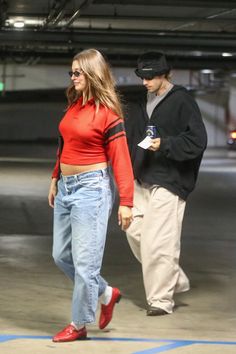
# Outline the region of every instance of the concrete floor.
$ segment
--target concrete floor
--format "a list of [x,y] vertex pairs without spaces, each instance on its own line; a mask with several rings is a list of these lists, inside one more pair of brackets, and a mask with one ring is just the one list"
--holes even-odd
[[67,353],[99,354],[114,353],[124,354],[151,354],[169,352],[175,354],[236,354],[236,311],[235,300],[236,278],[236,216],[236,154],[225,151],[207,151],[202,166],[197,188],[188,201],[183,231],[182,252],[181,264],[190,278],[192,287],[190,292],[176,296],[176,311],[171,315],[160,317],[146,317],[146,306],[140,267],[130,252],[124,233],[118,229],[115,210],[110,221],[109,229],[102,273],[109,283],[120,288],[123,294],[123,298],[116,308],[113,320],[106,330],[100,331],[95,323],[88,328],[89,340],[78,342],[56,344],[51,341],[51,336],[70,322],[71,283],[56,267],[51,259],[52,231],[52,212],[47,204],[47,194],[52,166],[51,158],[55,147],[33,146],[26,150],[26,146],[2,145],[0,151],[0,270],[0,354],[61,354]]

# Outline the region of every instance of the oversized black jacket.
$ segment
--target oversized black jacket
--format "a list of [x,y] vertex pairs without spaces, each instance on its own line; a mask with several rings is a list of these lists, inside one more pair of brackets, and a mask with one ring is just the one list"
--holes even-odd
[[[149,121],[146,110],[146,94],[143,99],[136,102],[129,102],[127,107],[126,131],[134,172],[135,178],[142,182],[152,185],[159,185],[179,196],[185,200],[191,191],[194,189],[201,161],[207,142],[207,136],[204,124],[202,120],[200,111],[196,102],[184,87],[175,85],[173,87],[161,102],[155,108]],[[145,125],[156,125],[161,139],[160,149],[155,152],[142,149],[136,145],[145,138]]]

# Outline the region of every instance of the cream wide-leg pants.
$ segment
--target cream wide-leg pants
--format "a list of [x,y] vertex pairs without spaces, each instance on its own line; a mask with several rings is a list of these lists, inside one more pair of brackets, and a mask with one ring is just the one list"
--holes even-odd
[[174,293],[181,292],[189,290],[189,280],[179,265],[180,247],[182,224],[186,202],[176,195],[166,189],[159,186],[153,186],[141,185],[135,180],[135,187],[133,215],[134,219],[127,231],[127,236],[129,244],[136,258],[141,262],[142,266],[143,278],[147,301],[149,305],[160,308],[169,313],[173,313],[174,302],[173,297]]

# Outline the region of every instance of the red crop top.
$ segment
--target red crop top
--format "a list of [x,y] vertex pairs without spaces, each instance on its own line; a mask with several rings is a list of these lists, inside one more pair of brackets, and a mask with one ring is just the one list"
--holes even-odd
[[82,105],[82,96],[76,103],[69,108],[59,125],[59,130],[64,142],[61,154],[58,153],[57,162],[53,172],[52,177],[59,178],[59,166],[60,162],[71,165],[82,165],[93,164],[110,161],[112,166],[120,197],[120,205],[133,207],[133,173],[127,144],[126,135],[124,129],[123,120],[116,115],[113,111],[100,104],[98,111],[96,113],[96,106],[93,98],[88,101],[85,105]]

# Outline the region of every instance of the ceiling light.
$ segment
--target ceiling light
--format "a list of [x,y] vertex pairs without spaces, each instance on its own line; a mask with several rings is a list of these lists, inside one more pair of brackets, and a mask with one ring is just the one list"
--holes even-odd
[[209,69],[203,69],[202,68],[201,73],[206,74],[210,74],[214,72],[213,70]]
[[17,21],[15,22],[14,22],[13,26],[16,28],[23,28],[25,25],[24,21]]
[[193,51],[190,53],[194,56],[201,56],[204,54],[200,51]]
[[223,52],[225,53],[222,53],[223,58],[224,57],[229,57],[234,55],[231,53]]

